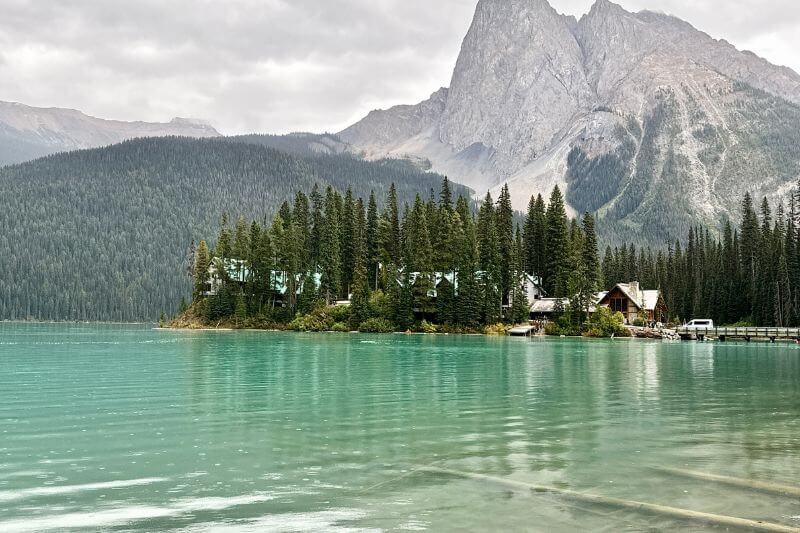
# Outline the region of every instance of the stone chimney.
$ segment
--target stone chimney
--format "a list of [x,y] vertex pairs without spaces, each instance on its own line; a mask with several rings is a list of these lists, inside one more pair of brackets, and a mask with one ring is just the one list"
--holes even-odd
[[637,281],[633,281],[629,283],[629,286],[630,290],[637,299],[639,296],[640,291],[639,282]]

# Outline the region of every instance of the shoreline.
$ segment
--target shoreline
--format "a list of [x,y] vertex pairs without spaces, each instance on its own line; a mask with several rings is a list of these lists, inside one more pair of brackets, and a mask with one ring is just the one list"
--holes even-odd
[[[437,332],[433,333],[419,332],[400,332],[378,333],[361,332],[356,330],[350,331],[334,331],[330,330],[320,331],[299,331],[287,329],[261,329],[255,328],[205,327],[194,328],[188,327],[155,327],[151,330],[158,331],[201,332],[251,332],[274,333],[309,334],[361,335],[369,336],[382,335],[428,336],[461,336],[484,337],[506,337],[510,335],[504,335],[480,333],[453,333]],[[536,335],[530,337],[548,337],[545,335]]]
[[[288,329],[274,329],[219,327],[208,326],[198,327],[164,327],[158,325],[158,321],[148,322],[56,321],[1,320],[0,325],[63,325],[86,326],[151,326],[150,331],[201,332],[219,332],[224,333],[243,332],[315,334],[361,335],[370,336],[378,335],[433,336],[496,337],[512,337],[507,333],[503,334],[491,333],[417,332],[409,331],[405,332],[371,333],[356,331],[299,331]],[[726,344],[731,344],[731,342],[724,343],[716,339],[707,339],[703,341],[681,341],[670,338],[657,338],[642,336],[637,336],[635,333],[628,337],[619,337],[609,338],[581,336],[565,336],[538,334],[518,338],[563,339],[608,340],[629,340],[675,342],[684,342]],[[771,344],[769,339],[752,339],[751,344]],[[775,344],[794,344],[792,340],[778,339]]]
[[639,337],[632,335],[628,337],[612,337],[566,336],[539,334],[522,337],[516,337],[508,334],[486,333],[461,333],[439,332],[414,332],[410,331],[404,332],[375,333],[355,331],[299,331],[286,329],[233,328],[229,327],[154,327],[153,331],[200,332],[219,332],[223,333],[246,332],[273,333],[308,334],[318,335],[322,334],[329,335],[355,335],[372,336],[381,335],[412,336],[477,337],[533,339],[576,339],[600,341],[604,340],[625,341],[667,341],[674,342],[674,340]]
[[[420,332],[400,332],[378,333],[354,331],[300,331],[285,329],[271,329],[216,327],[189,328],[185,327],[153,327],[153,331],[198,332],[213,332],[230,333],[241,332],[274,333],[306,334],[317,335],[351,335],[374,336],[378,335],[415,336],[474,337],[505,338],[532,339],[576,339],[590,341],[643,341],[656,342],[710,344],[746,344],[732,341],[723,342],[717,339],[707,339],[703,341],[693,340],[686,341],[667,337],[659,338],[633,335],[626,337],[601,337],[579,336],[566,336],[539,334],[524,337],[505,334],[472,333]],[[764,345],[774,344],[791,345],[793,341],[785,339],[779,339],[773,344],[767,339],[753,339],[749,344]]]
[[103,321],[71,321],[65,320],[61,321],[57,320],[0,320],[0,325],[5,324],[45,325],[108,325],[131,326],[145,326],[154,324],[158,324],[158,320],[149,321],[133,322]]

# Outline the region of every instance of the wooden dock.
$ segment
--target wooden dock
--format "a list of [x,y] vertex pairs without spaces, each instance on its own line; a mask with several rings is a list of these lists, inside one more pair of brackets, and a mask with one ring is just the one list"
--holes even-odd
[[512,336],[525,337],[532,336],[536,334],[537,330],[536,326],[530,325],[521,325],[523,326],[518,326],[509,330],[509,335]]
[[710,339],[715,339],[723,342],[734,339],[742,340],[749,342],[756,340],[769,341],[774,343],[780,340],[784,340],[800,342],[800,328],[756,328],[746,327],[742,328],[734,327],[721,327],[717,328],[706,328],[702,329],[684,328],[677,328],[676,332],[682,340],[695,340],[702,341]]

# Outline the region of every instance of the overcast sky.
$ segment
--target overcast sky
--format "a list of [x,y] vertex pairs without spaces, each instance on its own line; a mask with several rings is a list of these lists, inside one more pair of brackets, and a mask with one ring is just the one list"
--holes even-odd
[[[131,120],[165,121],[175,116],[206,118],[223,133],[313,131],[337,131],[357,120],[371,109],[421,101],[439,87],[448,85],[462,39],[469,26],[476,0],[0,0],[0,100],[21,102],[31,105],[75,108],[99,117]],[[717,38],[725,38],[741,49],[751,50],[773,62],[800,70],[800,3],[796,0],[621,0],[627,10],[655,9],[679,16]],[[588,10],[593,0],[550,0],[559,11],[579,16]]]

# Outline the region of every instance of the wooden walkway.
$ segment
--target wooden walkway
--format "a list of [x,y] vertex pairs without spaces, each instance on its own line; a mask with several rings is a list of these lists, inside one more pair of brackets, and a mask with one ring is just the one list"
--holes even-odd
[[509,336],[532,336],[536,334],[537,330],[536,326],[528,325],[523,326],[519,326],[514,328],[509,331]]
[[677,328],[676,333],[684,340],[697,340],[702,341],[708,339],[716,339],[723,342],[732,339],[741,339],[749,342],[755,340],[768,340],[773,343],[779,340],[785,340],[800,341],[800,328],[732,328],[721,327],[717,328],[698,329],[682,328]]

